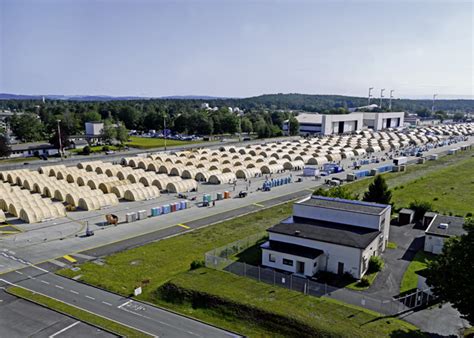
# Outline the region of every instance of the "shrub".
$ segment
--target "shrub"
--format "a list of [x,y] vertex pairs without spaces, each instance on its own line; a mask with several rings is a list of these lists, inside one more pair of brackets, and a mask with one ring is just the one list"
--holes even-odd
[[438,199],[438,197],[434,197],[433,200],[433,201],[437,201]]
[[90,155],[91,151],[91,148],[89,146],[85,146],[82,151],[82,154],[85,155]]
[[190,270],[194,270],[205,266],[205,262],[202,260],[195,260],[191,262],[190,266]]
[[466,215],[466,218],[472,217],[474,215],[470,212],[469,211]]
[[102,148],[102,151],[106,152],[110,150],[110,147],[106,145],[105,144]]
[[380,257],[376,256],[372,256],[369,261],[369,265],[368,272],[371,273],[381,271],[384,265],[384,263],[382,259]]
[[358,286],[362,287],[366,287],[370,286],[370,282],[368,278],[365,275],[364,278],[363,276],[359,282],[358,281]]
[[414,210],[415,214],[414,217],[415,221],[417,221],[421,220],[426,212],[434,210],[433,209],[433,207],[431,203],[426,201],[419,201],[415,200],[409,204],[409,209]]

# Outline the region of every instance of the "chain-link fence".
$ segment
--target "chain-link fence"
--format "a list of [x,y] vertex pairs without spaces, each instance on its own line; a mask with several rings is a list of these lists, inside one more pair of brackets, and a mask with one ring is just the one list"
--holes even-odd
[[324,296],[362,307],[388,315],[394,315],[428,303],[435,298],[428,292],[417,291],[412,294],[395,299],[391,298],[387,299],[373,298],[362,292],[353,291],[346,288],[339,288],[307,278],[289,273],[279,271],[261,266],[256,266],[243,262],[239,262],[233,258],[239,253],[263,241],[266,237],[266,233],[260,233],[249,237],[226,245],[208,252],[205,255],[205,265],[209,268],[225,271],[271,285],[282,287],[308,295],[319,297]]

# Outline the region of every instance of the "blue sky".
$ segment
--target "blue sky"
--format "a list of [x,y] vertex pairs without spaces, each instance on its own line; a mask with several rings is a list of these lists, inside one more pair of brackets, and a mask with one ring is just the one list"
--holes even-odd
[[203,95],[241,97],[270,93],[344,94],[366,96],[368,87],[373,85],[377,97],[381,88],[394,89],[396,97],[427,97],[437,92],[440,98],[472,96],[474,72],[473,33],[474,9],[471,1],[354,1],[229,1],[61,0],[0,0],[0,92],[28,94],[70,94],[164,96],[169,95]]

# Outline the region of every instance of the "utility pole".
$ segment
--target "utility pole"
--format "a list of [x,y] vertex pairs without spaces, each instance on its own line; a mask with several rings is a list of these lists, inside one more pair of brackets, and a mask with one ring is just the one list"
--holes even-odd
[[439,95],[437,94],[433,94],[432,106],[431,113],[433,116],[434,114],[435,107],[435,103],[436,97]]
[[58,133],[59,149],[59,153],[62,161],[63,158],[62,149],[62,142],[61,138],[60,123],[62,121],[58,119],[57,122]]
[[382,90],[381,88],[380,99],[380,109],[382,109],[382,102],[384,95],[383,97],[383,92],[385,91],[384,87]]
[[394,90],[390,90],[389,106],[389,111],[391,111],[392,107],[392,102],[393,94]]
[[371,93],[371,91],[375,88],[373,87],[369,87],[368,98],[368,105],[370,105],[370,101],[372,96]]
[[166,152],[167,148],[167,138],[166,121],[166,116],[165,114],[163,119],[164,123],[164,127],[163,129],[164,139],[164,149]]

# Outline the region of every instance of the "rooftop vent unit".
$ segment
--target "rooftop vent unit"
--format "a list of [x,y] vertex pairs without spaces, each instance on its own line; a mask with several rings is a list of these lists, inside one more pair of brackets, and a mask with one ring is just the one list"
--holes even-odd
[[448,223],[440,223],[438,227],[438,228],[443,229],[447,229],[448,227]]
[[294,236],[299,236],[300,235],[300,231],[299,230],[295,230],[294,234],[296,235]]

